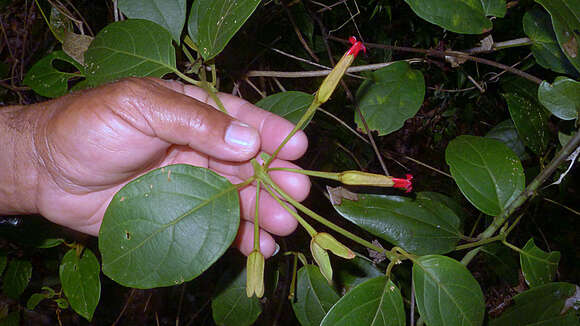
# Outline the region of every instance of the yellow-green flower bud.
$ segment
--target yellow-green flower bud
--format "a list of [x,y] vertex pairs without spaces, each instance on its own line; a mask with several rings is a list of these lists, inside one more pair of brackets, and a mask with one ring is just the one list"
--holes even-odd
[[315,261],[319,268],[322,274],[327,280],[329,283],[332,282],[332,277],[333,273],[330,261],[329,256],[326,250],[319,245],[313,238],[311,241],[310,246],[311,252]]
[[369,173],[360,171],[345,171],[339,174],[339,179],[343,184],[350,185],[362,185],[367,186],[388,187],[392,187],[394,184],[393,177],[389,176],[378,174]]
[[317,233],[313,239],[319,246],[326,250],[330,250],[334,254],[340,257],[347,259],[351,259],[355,258],[355,254],[346,246],[341,243],[337,240],[331,235],[325,232]]
[[352,36],[349,40],[351,42],[352,46],[343,56],[329,74],[323,81],[319,89],[316,94],[315,101],[321,104],[326,102],[330,97],[336,88],[341,79],[346,71],[354,61],[357,55],[360,50],[366,51],[366,49],[362,43]]
[[254,294],[259,298],[263,297],[264,291],[264,273],[265,259],[261,252],[257,250],[253,250],[250,254],[247,259],[247,274],[246,293],[248,297],[252,297]]

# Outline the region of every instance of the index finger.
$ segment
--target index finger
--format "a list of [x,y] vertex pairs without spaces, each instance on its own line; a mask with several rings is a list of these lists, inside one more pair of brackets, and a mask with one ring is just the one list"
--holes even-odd
[[[268,153],[273,153],[295,126],[292,123],[283,118],[258,107],[241,98],[223,93],[217,93],[220,99],[231,116],[257,129],[261,136],[262,150]],[[297,159],[303,155],[307,149],[308,143],[307,137],[303,131],[299,130],[286,144],[277,157],[286,160],[293,160]],[[176,82],[163,81],[166,86],[193,98],[200,101],[217,108],[217,106],[206,91],[198,87],[190,85],[186,85]]]

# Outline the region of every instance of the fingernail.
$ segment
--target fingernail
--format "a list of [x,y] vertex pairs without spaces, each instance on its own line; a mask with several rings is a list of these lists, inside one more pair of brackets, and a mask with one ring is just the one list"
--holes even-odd
[[243,147],[250,147],[258,141],[258,135],[255,129],[244,123],[237,121],[233,121],[230,125],[226,131],[225,136],[225,142],[232,146]]
[[273,254],[272,253],[272,257],[276,255],[280,250],[280,247],[278,243],[275,243],[275,250]]

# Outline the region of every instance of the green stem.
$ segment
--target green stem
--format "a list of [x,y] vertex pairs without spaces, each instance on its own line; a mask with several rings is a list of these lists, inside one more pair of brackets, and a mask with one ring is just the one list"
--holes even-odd
[[460,245],[456,246],[455,251],[467,249],[484,245],[496,241],[505,239],[505,235],[500,235],[489,238],[470,243]]
[[287,168],[269,168],[268,167],[267,172],[274,171],[282,171],[293,172],[301,174],[315,177],[319,177],[332,180],[339,181],[339,177],[340,173],[316,171],[299,169]]
[[260,234],[259,221],[259,203],[260,189],[261,181],[257,181],[256,190],[255,204],[254,229],[254,250],[256,251],[260,251],[260,239],[259,232]]
[[223,104],[217,95],[217,90],[210,84],[207,81],[206,71],[204,66],[202,65],[200,69],[201,81],[202,81],[201,86],[210,96],[212,99],[216,104],[221,111],[227,114],[228,113]]
[[521,249],[509,243],[505,240],[503,240],[502,243],[506,246],[515,251],[519,253],[523,253],[525,252]]
[[256,176],[266,184],[271,187],[281,196],[292,205],[318,222],[340,234],[370,249],[386,255],[389,260],[398,259],[385,249],[374,245],[370,242],[359,237],[352,233],[329,221],[292,198],[292,197],[285,192],[265,174]]
[[300,130],[306,123],[314,114],[321,103],[317,102],[316,97],[315,98],[307,110],[302,116],[290,133],[286,137],[266,162],[264,165],[267,168],[272,162],[280,151],[298,130]]
[[317,233],[317,231],[307,222],[298,214],[293,210],[288,207],[269,187],[265,186],[266,191],[286,210],[291,214],[308,233],[311,237],[314,237]]
[[[491,237],[505,222],[514,212],[530,198],[536,195],[537,190],[569,156],[580,144],[580,128],[574,136],[554,157],[550,163],[546,166],[518,196],[500,215],[496,216],[490,226],[480,234],[479,238],[483,240]],[[465,255],[461,262],[466,265],[472,260],[481,248],[475,248]]]

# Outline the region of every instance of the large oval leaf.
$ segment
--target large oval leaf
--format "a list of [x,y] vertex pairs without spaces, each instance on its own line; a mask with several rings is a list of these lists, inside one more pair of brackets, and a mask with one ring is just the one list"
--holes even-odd
[[530,48],[535,58],[537,63],[546,68],[561,73],[567,73],[571,74],[576,73],[576,71],[560,48],[555,34],[552,25],[549,14],[539,8],[535,8],[525,13],[522,21],[524,32],[533,43]]
[[249,299],[246,293],[246,269],[237,272],[231,269],[226,271],[219,281],[220,287],[218,293],[212,300],[211,306],[214,321],[219,325],[234,325],[241,326],[252,325],[263,311],[258,298],[254,296]]
[[484,254],[483,257],[485,263],[496,276],[503,281],[504,281],[513,286],[517,285],[519,281],[519,262],[517,261],[517,257],[512,249],[507,247],[501,243],[497,242],[480,247]]
[[124,286],[139,288],[149,288],[179,284],[194,278],[211,266],[230,246],[238,231],[240,212],[237,189],[225,178],[205,168],[183,165],[173,165],[154,170],[126,185],[115,195],[105,213],[99,236],[99,246],[102,256],[103,273]]
[[570,320],[568,314],[574,315],[574,309],[563,315],[563,309],[567,300],[577,294],[578,287],[569,283],[565,283],[555,282],[532,288],[513,297],[513,304],[504,311],[499,318],[490,321],[490,326],[533,325],[578,325],[578,319],[572,318],[573,323],[563,321]]
[[500,141],[507,145],[512,151],[514,151],[521,160],[527,159],[529,156],[526,152],[524,143],[523,143],[518,134],[513,122],[509,119],[503,121],[499,123],[488,132],[484,137],[495,139]]
[[430,253],[445,253],[453,250],[460,237],[459,226],[459,219],[451,208],[433,199],[418,196],[416,200],[407,197],[367,194],[354,194],[353,199],[342,198],[339,204],[333,205],[337,212],[350,221],[374,235],[408,251],[420,255]]
[[[421,107],[425,93],[425,84],[423,76],[420,71],[412,69],[410,65],[404,61],[399,61],[371,73],[371,79],[362,83],[357,92],[357,100],[362,114],[365,118],[371,130],[376,130],[380,136],[386,135],[395,131],[401,128],[406,120],[414,116]],[[364,125],[360,119],[359,115],[355,113],[355,121],[358,127],[364,130]]]
[[86,77],[91,86],[95,86],[125,77],[133,76],[142,77],[146,76],[161,77],[170,72],[176,70],[175,55],[175,50],[172,44],[171,34],[160,26],[148,20],[136,19],[131,19],[110,24],[99,32],[85,53]]
[[457,261],[445,256],[430,255],[420,257],[414,261],[412,272],[417,304],[421,316],[429,326],[450,325],[469,325],[478,326],[483,324],[485,305],[482,291],[478,283],[464,265]]
[[189,34],[193,41],[198,45],[198,49],[200,53],[205,60],[210,60],[220,53],[235,34],[242,26],[255,10],[260,3],[260,0],[195,0],[192,6],[188,23]]
[[577,70],[580,71],[580,12],[578,8],[580,8],[580,0],[535,0],[539,3],[550,13],[555,33],[561,48],[572,65],[574,65]]
[[[62,51],[54,51],[34,64],[27,73],[23,81],[24,84],[31,87],[35,92],[43,96],[52,98],[64,95],[68,92],[68,81],[73,78],[83,77],[83,72],[84,68],[72,58]],[[59,61],[59,60],[70,64],[80,71],[80,74],[61,71],[54,66],[55,61]]]
[[76,249],[71,249],[66,253],[61,262],[59,270],[59,274],[63,290],[73,310],[88,320],[91,321],[94,312],[99,302],[101,291],[101,286],[99,277],[100,271],[100,265],[94,253],[89,249],[85,247],[81,256],[77,255]]
[[[258,101],[255,105],[265,110],[276,114],[286,119],[295,124],[297,123],[313,101],[314,97],[313,95],[302,92],[294,91],[287,91],[274,94]],[[303,129],[307,126],[310,120],[304,124]]]
[[577,119],[580,111],[580,82],[564,77],[557,77],[553,84],[543,81],[538,90],[538,99],[549,111],[557,117],[564,120],[570,120]]
[[503,95],[508,105],[510,115],[521,138],[528,147],[536,154],[541,155],[547,147],[550,137],[547,124],[549,116],[544,109],[535,102],[526,97],[516,93],[508,93]]
[[482,1],[478,0],[405,0],[416,14],[422,18],[430,22],[453,32],[467,34],[481,34],[493,28],[491,22],[486,16],[505,14],[505,0],[486,0]]
[[506,100],[510,114],[519,135],[525,145],[538,155],[542,155],[551,139],[551,134],[548,127],[548,122],[550,114],[542,105],[538,99],[538,85],[530,81],[520,78],[515,77],[502,80],[501,86],[507,92],[503,95]]
[[186,12],[186,0],[119,0],[118,5],[121,10],[127,17],[135,19],[144,19],[152,21],[169,31],[175,41],[180,42],[181,33],[185,24]]
[[394,283],[386,276],[379,276],[360,284],[350,291],[335,304],[322,321],[321,326],[350,326],[355,325],[364,326],[368,325],[376,326],[380,325],[389,326],[402,326],[406,325],[405,312],[402,297],[400,291]]
[[9,261],[9,262],[4,275],[2,278],[3,293],[10,298],[17,300],[24,291],[28,285],[30,281],[32,273],[32,265],[29,260],[14,259]]
[[554,251],[548,253],[542,250],[535,245],[533,238],[526,243],[526,244],[520,253],[520,261],[522,272],[527,283],[530,287],[534,287],[549,283],[555,278],[558,265],[560,258],[560,252]]
[[446,161],[450,168],[450,172],[464,196],[477,208],[486,214],[494,216],[499,214],[523,191],[525,184],[525,178],[522,165],[516,154],[504,144],[494,139],[473,136],[463,135],[450,142],[446,150]]
[[295,301],[292,301],[292,307],[297,318],[302,326],[318,326],[331,307],[339,300],[339,296],[329,284],[322,274],[317,266],[311,265],[307,265],[298,270]]
[[342,289],[345,291],[349,291],[359,284],[378,276],[384,275],[384,271],[378,268],[374,262],[365,257],[357,255],[354,259],[345,260],[344,258],[333,262],[334,278],[335,285]]

